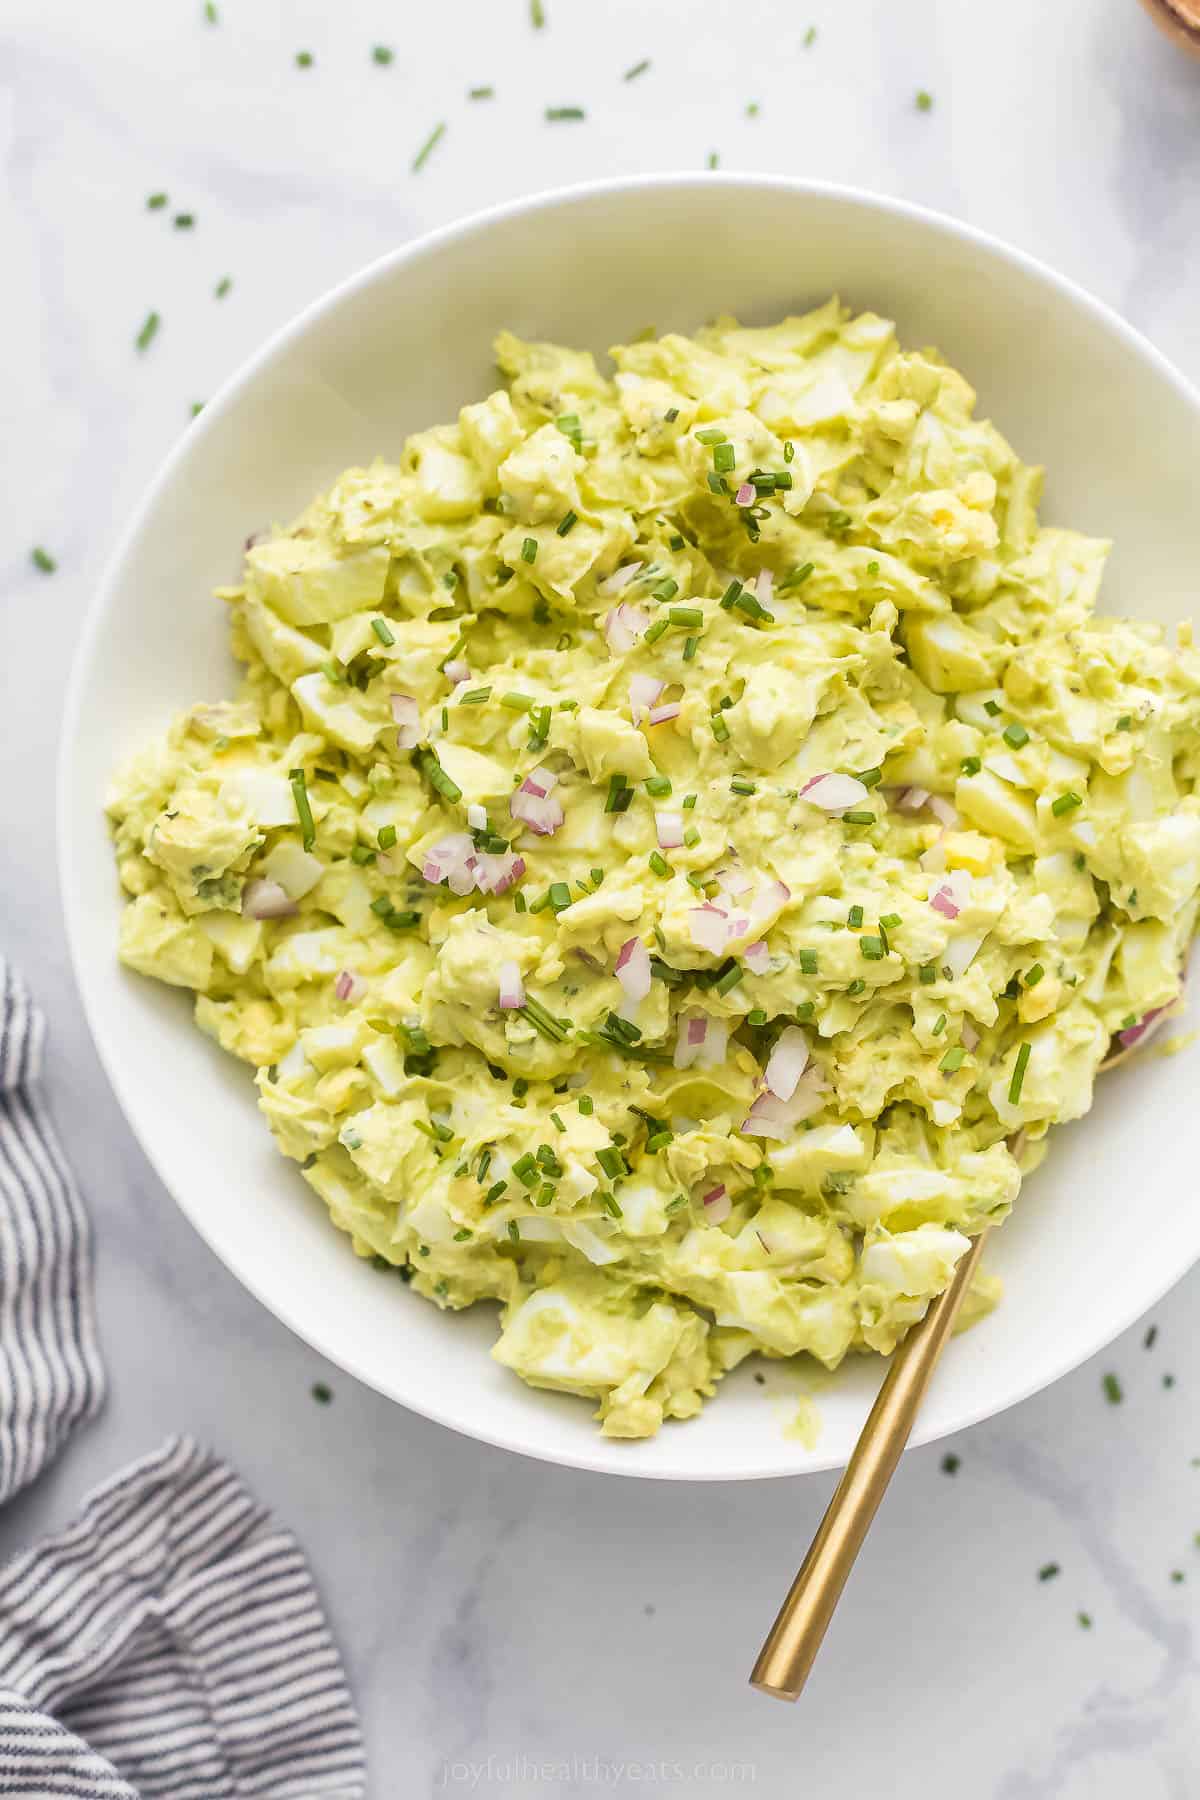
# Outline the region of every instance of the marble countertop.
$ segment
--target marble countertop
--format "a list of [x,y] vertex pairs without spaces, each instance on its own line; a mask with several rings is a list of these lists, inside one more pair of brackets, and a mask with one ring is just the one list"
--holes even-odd
[[[1001,8],[944,0],[752,0],[703,12],[686,0],[546,0],[547,26],[533,30],[527,0],[472,0],[421,9],[387,0],[219,0],[215,24],[199,0],[7,0],[0,30],[0,216],[6,332],[0,626],[6,717],[0,740],[1,934],[50,1012],[52,1101],[97,1222],[99,1306],[113,1392],[105,1414],[0,1522],[0,1552],[61,1520],[87,1486],[174,1430],[191,1430],[230,1457],[307,1543],[344,1648],[368,1733],[373,1797],[465,1790],[498,1797],[667,1787],[687,1796],[745,1786],[768,1795],[886,1792],[900,1800],[1189,1800],[1200,1792],[1200,1681],[1196,1649],[1200,1508],[1200,1271],[1183,1282],[1146,1323],[1057,1387],[954,1442],[957,1473],[943,1472],[944,1444],[906,1457],[800,1708],[772,1705],[744,1685],[753,1652],[831,1491],[833,1478],[695,1489],[556,1471],[481,1447],[407,1414],[328,1367],[258,1307],[197,1239],[144,1162],[102,1077],[79,1012],[60,927],[52,845],[52,763],[76,625],[125,515],[203,398],[276,326],[341,277],[399,242],[483,204],[570,179],[705,164],[819,175],[886,190],[952,212],[1049,260],[1106,299],[1200,379],[1200,235],[1196,230],[1200,70],[1171,48],[1130,0],[1011,0]],[[163,325],[144,356],[132,340],[151,308]],[[547,125],[545,106],[584,106],[583,122]],[[448,127],[417,175],[412,158],[440,120]],[[1105,1402],[1105,1370],[1119,1373],[1125,1403]],[[31,566],[35,543],[58,559],[52,576]]]

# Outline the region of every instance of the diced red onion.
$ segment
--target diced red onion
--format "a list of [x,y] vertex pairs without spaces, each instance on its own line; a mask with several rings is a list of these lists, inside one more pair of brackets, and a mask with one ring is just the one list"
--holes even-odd
[[335,996],[340,1001],[347,1002],[358,998],[366,992],[368,984],[363,978],[348,970],[342,969],[335,982]]
[[712,1225],[722,1224],[729,1216],[732,1209],[732,1200],[724,1184],[717,1184],[701,1197],[707,1222]]
[[605,597],[615,596],[633,581],[644,565],[642,561],[635,561],[621,567],[598,583],[597,592]]
[[770,970],[770,954],[765,940],[760,940],[744,949],[742,960],[747,968],[755,975],[767,975]]
[[953,920],[957,918],[961,909],[955,899],[951,888],[945,884],[941,884],[930,897],[929,903],[932,908],[948,919]]
[[449,681],[456,686],[461,683],[471,681],[471,671],[464,657],[457,657],[446,662],[443,671]]
[[422,868],[423,878],[435,885],[445,881],[455,895],[464,896],[474,887],[477,859],[472,838],[465,832],[448,834],[425,852]]
[[678,811],[663,810],[657,812],[655,816],[657,841],[660,849],[671,849],[683,847],[685,835],[682,813]]
[[689,928],[693,942],[700,948],[708,951],[714,955],[721,955],[730,939],[730,916],[727,910],[707,901],[702,906],[689,908]]
[[779,1101],[788,1102],[792,1100],[797,1085],[809,1062],[810,1051],[807,1036],[799,1026],[788,1026],[781,1034],[764,1069],[764,1080],[767,1088]]
[[545,798],[552,792],[558,781],[558,774],[540,765],[529,771],[520,785],[520,791],[540,799]]
[[960,816],[954,805],[942,796],[931,794],[927,802],[928,808],[945,828],[950,829],[956,828],[960,822]]
[[673,1060],[676,1069],[685,1069],[694,1065],[713,1066],[724,1060],[728,1041],[728,1026],[726,1022],[695,1012],[688,1014],[681,1014],[677,1022],[677,1037]]
[[980,1041],[980,1034],[969,1020],[964,1020],[961,1030],[961,1043],[968,1053],[973,1053]]
[[797,1083],[790,1099],[784,1101],[768,1090],[757,1097],[740,1129],[743,1134],[785,1141],[791,1136],[796,1126],[820,1110],[824,1104],[824,1082],[815,1068],[809,1068]]
[[756,490],[751,482],[747,481],[742,483],[738,488],[735,495],[735,503],[740,507],[747,507],[754,504],[756,496]]
[[295,914],[298,910],[296,903],[290,898],[280,883],[264,878],[256,878],[246,882],[242,891],[242,911],[244,915],[261,920],[287,917]]
[[397,735],[397,746],[402,750],[414,748],[420,740],[420,715],[417,700],[411,696],[403,694],[391,694],[390,705],[393,718],[399,728]]
[[840,813],[863,805],[869,798],[869,789],[855,777],[837,773],[824,773],[813,777],[800,789],[800,796],[825,811],[832,813]]
[[498,974],[499,982],[499,1007],[503,1010],[517,1010],[525,1005],[525,992],[519,966],[515,961],[507,960],[500,963]]
[[474,803],[467,807],[467,821],[472,830],[483,831],[487,829],[488,821],[486,808],[482,804]]
[[631,678],[629,687],[631,715],[634,725],[639,724],[643,716],[647,714],[654,705],[666,684],[664,680],[643,674],[636,674]]
[[670,703],[651,709],[647,716],[647,724],[652,727],[668,721],[679,716],[682,709],[680,703]]
[[640,938],[635,936],[626,941],[619,952],[614,969],[615,976],[622,988],[626,998],[626,1004],[622,1009],[623,1017],[628,1009],[634,1010],[649,993],[652,981],[650,955],[646,946]]
[[777,878],[756,893],[749,906],[749,919],[737,921],[736,935],[741,936],[752,927],[762,928],[766,923],[774,921],[791,896],[791,890]]
[[565,815],[561,804],[551,793],[559,778],[551,771],[540,765],[527,775],[519,788],[510,798],[510,814],[525,824],[537,835],[552,835],[564,822]]
[[912,812],[921,810],[930,799],[930,791],[924,788],[914,786],[902,789],[898,792],[895,803],[900,810]]
[[476,852],[475,861],[475,886],[484,894],[501,895],[524,875],[526,867],[524,858],[511,852],[499,853]]
[[607,614],[604,624],[605,637],[613,654],[623,654],[633,649],[648,627],[649,619],[645,611],[634,604],[621,602]]

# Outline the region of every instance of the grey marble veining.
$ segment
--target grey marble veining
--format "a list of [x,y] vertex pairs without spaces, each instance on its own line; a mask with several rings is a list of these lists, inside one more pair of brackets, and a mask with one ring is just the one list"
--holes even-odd
[[[451,9],[385,0],[222,0],[215,27],[198,0],[7,0],[0,19],[0,230],[5,349],[0,624],[5,716],[0,742],[0,932],[50,1012],[53,1104],[97,1220],[100,1310],[113,1394],[104,1417],[0,1523],[4,1553],[65,1517],[88,1485],[175,1429],[191,1430],[231,1457],[308,1545],[348,1659],[369,1737],[374,1796],[584,1794],[600,1789],[925,1796],[940,1800],[1193,1800],[1200,1792],[1200,1691],[1195,1632],[1200,1581],[1200,1361],[1195,1273],[1156,1309],[1157,1343],[1143,1348],[1144,1325],[1057,1387],[956,1441],[957,1474],[942,1473],[943,1445],[907,1457],[799,1709],[773,1705],[745,1688],[748,1663],[832,1487],[832,1478],[700,1489],[607,1480],[509,1458],[408,1415],[324,1365],[233,1282],[174,1209],[124,1126],[88,1042],[65,959],[52,851],[52,762],[75,627],[125,515],[200,401],[276,326],[340,277],[416,233],[483,204],[567,179],[705,163],[806,173],[883,189],[951,211],[1044,257],[1114,304],[1193,376],[1200,377],[1200,71],[1157,36],[1134,0],[1017,0],[987,8],[954,0],[757,0],[700,10],[689,0],[547,0],[548,28],[534,34],[525,0],[465,0]],[[438,119],[449,128],[420,175],[410,161]],[[164,325],[144,357],[131,341],[152,306]],[[543,107],[585,105],[585,124],[546,126]],[[52,578],[29,565],[34,542],[60,559]],[[1125,1404],[1107,1404],[1100,1376],[1119,1371]],[[148,215],[146,194],[168,190],[171,210]],[[395,47],[390,67],[370,61],[375,42]],[[309,1397],[321,1378],[335,1390],[328,1408]],[[653,67],[629,84],[620,76],[643,56]],[[464,98],[477,83],[495,84],[494,101]]]

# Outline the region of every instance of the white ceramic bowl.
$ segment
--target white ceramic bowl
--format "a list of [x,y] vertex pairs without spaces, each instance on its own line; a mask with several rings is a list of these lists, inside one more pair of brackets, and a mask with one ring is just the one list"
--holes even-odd
[[[496,209],[386,257],[303,314],[236,375],[188,432],[143,501],[101,586],[81,644],[67,710],[60,773],[60,860],[69,938],[92,1032],[126,1115],[165,1184],[227,1266],[288,1325],[348,1371],[409,1407],[481,1439],[557,1462],[625,1474],[693,1479],[761,1478],[844,1463],[871,1401],[883,1365],[858,1358],[816,1392],[824,1429],[812,1450],[783,1431],[801,1383],[779,1372],[764,1390],[743,1367],[696,1422],[668,1426],[650,1443],[611,1443],[600,1437],[585,1403],[528,1389],[489,1359],[493,1309],[446,1315],[357,1260],[259,1119],[248,1073],[191,1026],[188,997],[121,970],[114,955],[120,901],[101,804],[108,770],[189,703],[230,690],[225,614],[209,590],[235,577],[247,533],[293,514],[345,466],[397,451],[406,433],[445,419],[496,384],[490,345],[498,327],[602,350],[649,324],[686,331],[722,310],[762,323],[839,293],[894,318],[906,343],[934,343],[978,386],[981,410],[1049,472],[1044,517],[1117,539],[1104,594],[1108,609],[1172,621],[1184,616],[1198,561],[1194,480],[1200,461],[1200,400],[1164,360],[1108,310],[1044,267],[954,222],[880,197],[782,179],[703,175],[600,184]],[[1200,1213],[1192,1191],[1200,1143],[1191,1059],[1148,1059],[1104,1078],[1091,1118],[1058,1134],[1046,1166],[1029,1184],[989,1259],[1008,1284],[1002,1308],[952,1346],[926,1405],[917,1440],[930,1440],[1010,1406],[1094,1354],[1150,1305],[1200,1256]]]

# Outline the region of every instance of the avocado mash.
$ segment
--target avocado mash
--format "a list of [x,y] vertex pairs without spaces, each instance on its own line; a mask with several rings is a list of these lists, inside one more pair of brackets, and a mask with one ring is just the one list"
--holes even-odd
[[125,907],[119,954],[132,969],[194,991],[199,1026],[253,1068],[265,1121],[358,1252],[402,1269],[417,1294],[443,1308],[502,1303],[496,1358],[528,1383],[589,1397],[607,1434],[637,1438],[697,1412],[722,1375],[751,1352],[838,1364],[850,1350],[887,1353],[946,1284],[971,1235],[1005,1217],[1052,1124],[1082,1116],[1113,1041],[1139,1042],[1177,998],[1200,887],[1200,662],[1189,635],[1092,615],[1107,545],[1037,521],[1040,478],[975,411],[971,387],[931,351],[902,352],[888,320],[829,304],[762,330],[734,322],[617,347],[611,377],[586,352],[499,336],[503,388],[405,443],[397,460],[347,471],[293,523],[252,543],[240,585],[222,592],[245,679],[237,698],[198,704],[121,775],[109,801]]

